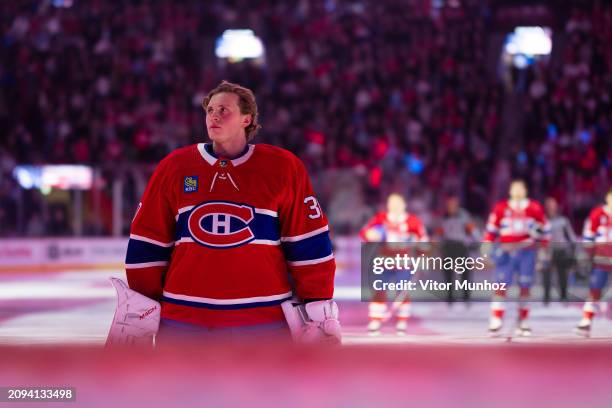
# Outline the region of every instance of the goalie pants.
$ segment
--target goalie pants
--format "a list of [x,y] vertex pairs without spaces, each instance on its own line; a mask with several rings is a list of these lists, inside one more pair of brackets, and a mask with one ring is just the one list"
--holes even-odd
[[190,324],[169,319],[161,319],[159,329],[155,339],[156,347],[189,343],[194,344],[219,343],[228,344],[248,344],[260,342],[272,342],[291,343],[291,335],[286,322],[279,322],[257,325],[221,328],[209,328],[202,326]]

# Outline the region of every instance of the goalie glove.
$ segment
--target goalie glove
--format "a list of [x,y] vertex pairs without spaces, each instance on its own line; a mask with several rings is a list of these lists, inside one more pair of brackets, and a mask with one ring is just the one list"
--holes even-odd
[[382,242],[386,240],[385,237],[385,231],[383,227],[378,226],[374,226],[366,230],[364,235],[367,242]]
[[160,317],[160,304],[154,300],[147,297],[129,288],[125,282],[116,278],[110,278],[112,285],[116,288],[118,301],[117,306],[106,343],[107,346],[116,345],[152,345],[154,337],[159,327]]
[[298,343],[307,344],[318,343],[337,344],[341,344],[341,328],[338,319],[338,308],[336,303],[332,300],[312,301],[314,302],[304,303],[292,299],[282,303],[281,306],[285,316],[294,341]]

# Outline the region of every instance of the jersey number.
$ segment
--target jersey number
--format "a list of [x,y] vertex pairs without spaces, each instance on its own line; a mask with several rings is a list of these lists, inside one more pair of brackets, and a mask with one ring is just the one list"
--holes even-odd
[[322,213],[318,202],[315,197],[311,196],[309,196],[304,199],[304,204],[309,205],[309,209],[313,211],[314,212],[307,215],[311,219],[315,219],[321,217]]

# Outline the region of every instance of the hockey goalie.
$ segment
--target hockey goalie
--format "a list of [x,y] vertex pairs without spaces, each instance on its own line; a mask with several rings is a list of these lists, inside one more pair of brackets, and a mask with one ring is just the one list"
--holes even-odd
[[333,300],[335,264],[327,220],[314,194],[304,164],[291,152],[269,145],[248,143],[258,130],[257,107],[252,90],[224,81],[208,95],[203,102],[207,130],[212,143],[201,143],[178,149],[161,161],[150,179],[132,223],[126,258],[126,273],[130,289],[160,304],[160,323],[156,338],[157,346],[177,338],[198,341],[210,338],[254,338],[262,336],[328,343],[340,343],[337,305]]

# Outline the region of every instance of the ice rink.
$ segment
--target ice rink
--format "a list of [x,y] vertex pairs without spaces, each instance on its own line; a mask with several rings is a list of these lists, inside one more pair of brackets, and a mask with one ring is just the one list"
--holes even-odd
[[[380,336],[370,338],[365,331],[367,303],[345,300],[339,301],[345,347],[326,350],[307,348],[229,346],[204,344],[164,351],[102,349],[115,307],[115,295],[108,276],[124,277],[120,270],[84,271],[0,274],[0,386],[70,386],[76,390],[76,403],[49,403],[44,406],[159,407],[192,405],[217,407],[322,406],[348,406],[352,407],[395,406],[451,407],[456,406],[539,407],[547,404],[558,407],[612,407],[612,396],[608,390],[612,368],[612,322],[609,315],[598,317],[591,339],[582,338],[570,332],[581,315],[580,304],[532,305],[533,337],[520,339],[512,337],[513,327],[509,324],[503,336],[490,339],[486,331],[489,304],[485,303],[461,304],[420,303],[413,306],[414,315],[406,336],[397,337],[391,320]],[[514,320],[513,308],[509,307],[508,323]],[[38,403],[19,403],[23,406],[42,406]]]
[[[110,326],[115,308],[115,293],[108,279],[112,276],[125,279],[124,272],[119,270],[77,271],[28,273],[0,273],[0,344],[7,345],[103,345]],[[492,345],[511,342],[570,344],[612,344],[612,311],[608,308],[596,318],[591,338],[586,339],[571,332],[581,316],[581,304],[553,302],[546,306],[539,302],[531,302],[531,323],[534,334],[529,338],[517,338],[513,336],[515,308],[513,304],[507,304],[506,326],[501,336],[492,339],[486,332],[489,304],[485,302],[474,302],[470,304],[456,303],[450,307],[445,303],[413,303],[413,315],[406,335],[401,337],[395,334],[393,319],[388,321],[380,336],[369,337],[365,329],[367,322],[367,303],[348,299],[356,293],[339,288],[340,297],[339,304],[344,333],[344,344],[348,346],[370,344],[409,344],[438,345],[475,344]]]

